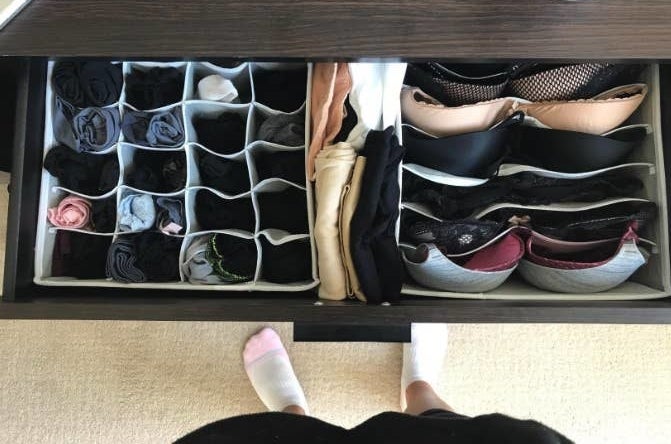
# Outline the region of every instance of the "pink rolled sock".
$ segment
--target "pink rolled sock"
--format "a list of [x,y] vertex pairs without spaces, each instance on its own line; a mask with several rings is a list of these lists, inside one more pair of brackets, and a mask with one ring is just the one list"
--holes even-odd
[[54,226],[62,228],[68,228],[85,229],[90,227],[91,203],[87,200],[78,196],[70,195],[65,198],[59,203],[57,207],[48,209],[47,218]]

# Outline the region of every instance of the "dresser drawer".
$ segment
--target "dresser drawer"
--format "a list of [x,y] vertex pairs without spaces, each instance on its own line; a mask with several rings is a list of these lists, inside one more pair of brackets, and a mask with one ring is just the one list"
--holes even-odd
[[[641,297],[655,298],[636,300],[583,300],[577,297],[564,300],[545,300],[527,289],[528,296],[521,300],[513,285],[504,290],[513,297],[493,300],[484,295],[478,299],[422,297],[421,291],[404,295],[400,304],[374,306],[348,301],[318,301],[313,290],[291,292],[269,291],[195,291],[188,286],[171,288],[88,287],[39,285],[35,284],[35,251],[42,172],[42,152],[44,144],[44,123],[48,60],[41,58],[26,58],[21,61],[21,75],[18,93],[16,139],[14,149],[8,230],[5,281],[0,318],[193,320],[256,321],[287,321],[325,324],[385,326],[406,325],[412,322],[548,322],[645,323],[671,323],[671,299],[664,287],[671,277],[659,275],[668,272],[669,263],[657,264],[644,280],[653,284],[641,288]],[[671,92],[671,70],[660,64],[659,89],[651,94],[662,99],[654,105],[653,115],[661,114],[662,139],[671,137],[671,102],[667,98]],[[665,165],[657,165],[658,173],[668,171],[671,154],[664,150]],[[635,299],[638,286],[633,286],[626,299]],[[668,263],[668,245],[664,245],[665,259]],[[667,214],[660,218],[666,224]],[[658,239],[669,239],[665,233]]]

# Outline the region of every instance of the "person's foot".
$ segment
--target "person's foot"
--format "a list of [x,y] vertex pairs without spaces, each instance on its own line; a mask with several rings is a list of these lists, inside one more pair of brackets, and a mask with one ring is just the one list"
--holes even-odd
[[293,370],[288,354],[282,343],[280,338],[273,329],[266,327],[248,339],[243,352],[244,367],[251,382],[259,397],[270,411],[286,411],[294,413],[301,413],[296,407],[302,409],[304,413],[308,415],[308,410],[306,398]]
[[447,324],[413,324],[411,326],[411,343],[404,344],[403,363],[401,382],[401,410],[406,411],[406,390],[410,384],[416,381],[424,381],[432,387],[435,387],[442,367],[447,348],[448,333]]

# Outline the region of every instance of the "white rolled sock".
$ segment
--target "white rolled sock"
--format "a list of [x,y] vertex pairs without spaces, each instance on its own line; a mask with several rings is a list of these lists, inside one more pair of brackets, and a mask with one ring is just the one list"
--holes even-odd
[[403,412],[406,408],[405,390],[412,382],[419,381],[427,382],[435,389],[444,361],[447,349],[448,333],[447,324],[412,323],[411,328],[411,342],[403,345],[403,364],[401,380],[401,405]]
[[234,101],[238,96],[238,91],[231,81],[218,74],[214,74],[205,77],[199,81],[197,88],[199,97],[200,99],[224,102],[228,103]]
[[300,406],[308,414],[307,402],[301,386],[294,372],[288,355],[277,333],[270,328],[264,328],[248,340],[243,351],[243,358],[245,369],[250,380],[259,397],[270,411],[281,411],[288,406],[295,405]]

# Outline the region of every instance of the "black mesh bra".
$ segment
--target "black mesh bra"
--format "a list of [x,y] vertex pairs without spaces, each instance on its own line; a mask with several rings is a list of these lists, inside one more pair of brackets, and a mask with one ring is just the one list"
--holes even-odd
[[561,100],[587,99],[616,86],[633,83],[639,78],[644,66],[639,64],[588,63],[576,64],[552,64],[534,63],[512,64],[443,64],[431,61],[431,63],[409,64],[406,72],[405,83],[420,88],[428,94],[447,106],[461,106],[508,96],[516,97],[535,102]]

